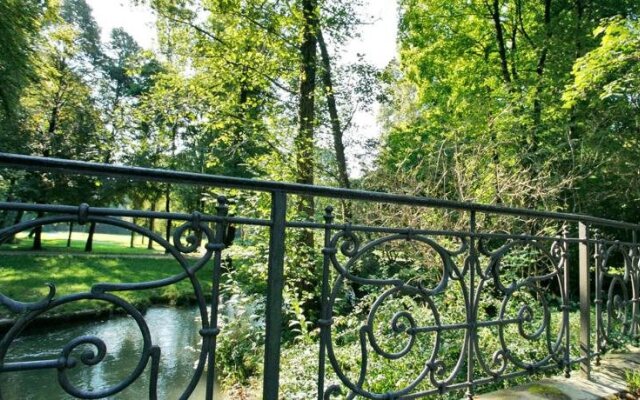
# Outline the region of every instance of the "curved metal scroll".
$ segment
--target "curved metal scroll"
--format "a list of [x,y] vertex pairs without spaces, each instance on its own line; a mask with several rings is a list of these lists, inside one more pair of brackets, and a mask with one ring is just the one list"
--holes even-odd
[[[57,369],[59,386],[68,394],[79,398],[96,399],[116,395],[136,381],[151,361],[150,398],[156,398],[156,383],[158,378],[161,349],[152,343],[150,332],[143,315],[135,307],[111,292],[142,290],[163,287],[175,284],[186,279],[191,283],[202,322],[201,335],[210,339],[212,332],[218,333],[219,329],[212,326],[204,294],[196,273],[212,260],[213,254],[225,248],[221,238],[203,221],[199,213],[192,214],[192,218],[174,230],[173,245],[159,235],[145,228],[117,218],[91,215],[90,208],[84,204],[78,207],[78,215],[60,215],[37,218],[0,230],[0,243],[17,233],[50,224],[76,222],[81,224],[96,223],[120,227],[144,236],[160,245],[175,261],[180,270],[172,276],[152,281],[123,283],[119,282],[101,282],[93,285],[89,292],[72,294],[56,297],[55,283],[47,283],[50,292],[42,299],[34,302],[22,302],[0,293],[0,304],[16,316],[16,321],[0,342],[0,372],[9,372],[39,369]],[[133,319],[142,337],[142,348],[139,360],[132,371],[119,382],[98,390],[89,390],[75,386],[67,376],[67,372],[81,364],[87,367],[95,366],[104,361],[109,349],[101,338],[94,336],[82,336],[72,339],[61,350],[56,359],[32,361],[9,361],[6,357],[11,345],[37,317],[67,303],[88,300],[108,302]],[[212,350],[212,340],[202,340],[200,354],[191,379],[180,398],[185,399],[190,396],[204,372],[207,356]],[[205,239],[205,250],[195,261],[186,259],[184,254],[197,251]],[[225,207],[221,198],[221,208]],[[80,348],[86,349],[78,354]]]
[[[336,276],[323,308],[323,341],[331,368],[339,383],[319,389],[326,400],[341,393],[343,388],[348,389],[347,400],[359,396],[370,399],[415,398],[442,393],[468,385],[467,377],[469,350],[471,345],[478,374],[474,379],[505,379],[522,371],[532,372],[546,367],[567,364],[566,342],[567,330],[564,319],[553,325],[551,318],[551,306],[546,293],[553,289],[563,305],[567,295],[563,284],[566,255],[566,245],[556,240],[549,248],[534,240],[510,240],[495,250],[489,251],[482,241],[474,241],[469,237],[454,237],[461,242],[460,249],[450,250],[430,237],[411,233],[390,235],[362,244],[359,235],[347,227],[333,235],[323,251]],[[382,246],[399,241],[409,241],[423,245],[437,255],[438,265],[428,265],[441,271],[439,281],[430,287],[424,287],[419,279],[373,278],[355,272],[354,265],[368,253],[378,251]],[[335,329],[331,323],[336,306],[345,289],[354,284],[377,288],[374,299],[356,333],[360,355],[357,371],[341,362],[336,345]],[[374,356],[391,363],[407,358],[413,351],[424,359],[402,386],[383,391],[372,389],[370,363]],[[503,270],[505,261],[509,254],[524,245],[535,250],[538,262],[548,266],[534,275],[505,282]],[[451,301],[451,292],[456,290],[465,310],[463,322],[446,323],[441,314],[446,301]],[[509,346],[514,333],[523,340],[541,343],[543,351],[536,359],[525,359]],[[403,303],[392,301],[404,296],[422,304],[421,313],[430,315],[431,322],[424,327],[418,322],[421,318],[412,309],[400,306],[394,313],[380,316],[385,304],[398,305]],[[493,328],[497,330],[498,349],[488,357],[477,335],[478,329]],[[485,296],[501,299],[493,317],[483,321],[478,320],[479,309]],[[534,298],[537,304],[512,304],[523,292]],[[450,359],[452,345],[459,350],[455,359]],[[386,333],[380,338],[379,324],[386,324]],[[457,267],[463,257],[464,268]],[[424,344],[425,337],[430,346],[427,350]],[[393,348],[384,347],[391,340]],[[478,280],[470,279],[472,271]],[[453,336],[456,343],[449,342]]]

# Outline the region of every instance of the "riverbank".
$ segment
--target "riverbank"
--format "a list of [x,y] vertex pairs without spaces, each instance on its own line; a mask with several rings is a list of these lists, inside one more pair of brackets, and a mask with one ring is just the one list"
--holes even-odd
[[[88,292],[95,283],[131,283],[151,281],[170,277],[184,271],[177,261],[171,257],[154,254],[149,256],[114,254],[95,256],[80,256],[76,254],[65,254],[53,252],[40,252],[36,253],[3,251],[0,260],[0,293],[18,301],[31,302],[40,300],[46,296],[49,290],[46,284],[51,282],[56,288],[56,298],[71,294]],[[179,305],[192,304],[195,300],[194,290],[190,282],[186,279],[175,284],[159,288],[117,292],[117,295],[142,311],[154,304]],[[95,318],[103,318],[119,311],[111,304],[103,301],[89,300],[82,300],[63,305],[47,312],[34,324],[66,322]],[[211,264],[198,272],[204,294],[210,292]],[[6,307],[0,307],[0,329],[10,326],[16,317]]]

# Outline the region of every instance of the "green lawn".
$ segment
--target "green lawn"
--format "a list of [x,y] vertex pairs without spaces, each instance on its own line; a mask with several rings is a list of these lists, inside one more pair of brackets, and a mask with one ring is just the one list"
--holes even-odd
[[[141,236],[136,236],[134,247],[130,247],[130,235],[105,234],[97,233],[94,235],[93,248],[93,253],[136,254],[163,254],[164,250],[156,243],[153,250],[147,250],[146,238],[144,244],[141,244]],[[71,247],[67,248],[67,232],[44,232],[42,236],[42,246],[44,251],[66,252],[73,253],[84,252],[84,249],[87,237],[87,233],[83,232],[74,232],[72,236]],[[17,236],[15,243],[0,245],[0,251],[5,250],[27,251],[31,250],[33,243],[33,239],[27,237],[27,233],[22,233]]]
[[[55,284],[57,291],[56,296],[88,291],[93,284],[104,282],[112,283],[149,281],[164,278],[178,273],[183,270],[173,258],[148,258],[119,256],[102,257],[80,257],[72,255],[31,255],[25,252],[17,252],[14,254],[0,256],[0,292],[16,300],[23,301],[35,301],[42,298],[49,291],[44,283],[49,282]],[[193,289],[189,281],[185,280],[170,286],[150,290],[119,292],[115,293],[138,307],[145,307],[155,303],[184,304],[194,300]],[[52,315],[88,309],[104,310],[110,306],[102,301],[70,303],[57,309],[51,310]],[[211,263],[199,272],[206,293],[210,292],[210,284],[206,278],[210,273]],[[0,306],[0,317],[9,317],[9,311]]]

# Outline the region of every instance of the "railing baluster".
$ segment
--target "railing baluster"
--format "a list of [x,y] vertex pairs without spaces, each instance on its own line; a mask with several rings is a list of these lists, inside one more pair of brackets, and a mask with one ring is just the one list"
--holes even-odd
[[329,225],[334,221],[333,208],[330,206],[325,209],[326,212],[324,217],[326,225],[324,238],[322,283],[321,294],[321,315],[318,323],[320,327],[319,365],[318,368],[318,400],[322,400],[324,396],[325,364],[326,362],[326,344],[331,322],[329,318],[328,302],[329,286],[330,251],[334,249],[329,249],[331,238],[331,229]]
[[271,215],[272,223],[270,231],[267,300],[266,307],[266,330],[264,364],[263,399],[268,400],[277,400],[279,388],[280,351],[282,324],[282,311],[284,280],[285,229],[286,215],[286,193],[276,190],[272,195],[272,204]]
[[583,360],[581,364],[581,370],[586,378],[590,378],[591,368],[591,311],[591,296],[589,262],[590,258],[588,225],[580,221],[579,226],[579,280],[580,302],[580,344],[581,356]]
[[595,304],[595,364],[597,367],[600,363],[600,356],[602,349],[602,310],[603,312],[602,303],[603,303],[602,296],[602,269],[601,248],[602,244],[600,240],[601,238],[599,231],[596,229],[594,233],[594,238],[595,242],[593,260],[594,258],[595,276],[594,300]]
[[632,230],[632,241],[633,245],[631,253],[631,262],[629,274],[632,285],[632,302],[631,325],[631,329],[630,334],[633,340],[638,340],[638,312],[640,293],[640,289],[638,286],[640,283],[640,270],[639,272],[640,253],[638,248],[637,235],[637,230]]
[[466,393],[467,399],[472,399],[474,394],[474,366],[475,358],[474,349],[477,332],[477,314],[475,294],[475,275],[477,266],[476,243],[476,211],[470,210],[470,235],[469,260],[470,264],[468,269],[469,275],[469,306],[467,310],[468,340],[467,355],[467,380],[468,388]]
[[[217,336],[219,332],[218,323],[219,287],[220,287],[221,269],[222,250],[224,249],[224,237],[226,226],[225,222],[216,222],[215,241],[213,245],[209,244],[208,246],[214,249],[214,260],[212,275],[211,304],[211,311],[209,329],[200,330],[204,340],[209,340],[210,344],[210,348],[208,356],[208,365],[206,391],[205,395],[207,400],[214,399],[215,375]],[[227,216],[228,210],[227,199],[220,195],[216,208],[218,216],[223,218]]]
[[570,278],[568,256],[568,245],[567,241],[569,232],[567,224],[563,224],[562,231],[562,236],[563,240],[561,246],[562,250],[561,255],[561,265],[563,273],[563,290],[564,292],[562,308],[563,312],[563,321],[565,332],[565,356],[564,361],[565,377],[569,379],[571,372],[571,358],[570,313],[569,314],[570,303],[569,299],[570,295]]

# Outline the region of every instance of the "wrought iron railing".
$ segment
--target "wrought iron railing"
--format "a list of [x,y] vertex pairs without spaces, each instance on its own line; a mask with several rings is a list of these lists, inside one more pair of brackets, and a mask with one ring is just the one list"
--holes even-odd
[[[215,214],[194,213],[188,214],[49,204],[0,203],[0,210],[34,212],[38,218],[0,229],[0,243],[16,233],[53,223],[96,223],[116,226],[144,235],[165,248],[180,269],[176,275],[155,281],[95,283],[88,292],[57,296],[54,281],[46,298],[33,302],[23,302],[0,294],[0,302],[16,319],[0,340],[0,373],[55,369],[59,384],[67,394],[81,398],[116,397],[143,374],[149,374],[149,398],[156,398],[157,381],[164,378],[159,362],[163,350],[153,342],[144,314],[119,296],[120,292],[159,288],[187,280],[192,286],[200,316],[201,345],[192,378],[179,398],[188,398],[201,378],[206,375],[206,399],[214,397],[217,339],[226,333],[219,326],[220,282],[230,226],[261,226],[269,229],[264,358],[263,399],[278,399],[281,354],[285,255],[297,251],[286,247],[285,235],[291,230],[306,229],[324,233],[324,245],[317,251],[323,261],[317,279],[320,294],[319,317],[312,323],[319,328],[317,374],[317,398],[411,399],[463,389],[469,397],[484,385],[539,372],[562,371],[568,376],[579,367],[586,374],[607,348],[639,336],[640,248],[636,240],[638,225],[580,215],[467,203],[400,195],[159,170],[0,154],[0,165],[15,170],[32,170],[235,189],[269,194],[271,201],[271,217],[229,216],[226,198],[219,198]],[[144,341],[138,363],[124,379],[109,386],[87,389],[66,377],[70,369],[98,366],[109,354],[102,338],[85,334],[64,344],[56,357],[24,361],[9,358],[11,346],[40,315],[63,305],[84,300],[96,300],[110,303],[134,320]],[[446,211],[456,212],[459,229],[336,222],[332,207],[327,207],[322,221],[288,221],[288,199],[298,195],[321,197],[325,203],[355,201],[375,206],[409,206],[415,213]],[[404,362],[404,381],[380,392],[372,382],[380,372],[369,365],[374,358],[388,366]],[[126,221],[123,217],[151,218],[182,221],[170,240],[143,227]],[[393,247],[414,250],[413,257],[404,252],[391,269],[377,262],[374,268],[362,266],[385,252],[393,253]],[[514,218],[521,222],[522,232],[504,232],[485,222],[492,218]],[[351,329],[357,365],[349,364],[340,353],[345,331]],[[337,329],[335,320],[345,312],[359,312],[363,317],[359,326]],[[203,291],[198,270],[212,264],[210,298]],[[204,251],[188,259],[202,243]]]

